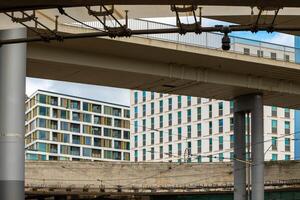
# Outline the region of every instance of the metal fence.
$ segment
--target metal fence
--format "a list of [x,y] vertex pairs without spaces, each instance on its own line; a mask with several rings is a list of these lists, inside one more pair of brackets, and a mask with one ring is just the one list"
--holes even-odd
[[[230,36],[231,40],[231,49],[228,51],[240,54],[245,54],[251,56],[260,57],[289,62],[295,62],[295,54],[296,50],[294,47],[288,46],[265,42],[233,36]],[[157,34],[150,34],[135,36],[136,37],[141,37],[158,40],[193,46],[218,50],[223,51],[221,47],[223,34],[219,33],[205,33],[199,34],[191,33],[187,33],[184,35],[180,35],[179,33]],[[129,19],[128,24],[128,28],[136,30],[145,30],[158,29],[173,28],[176,26],[168,24],[156,22],[140,19]],[[104,28],[99,22],[95,21],[96,22],[85,22],[90,25],[99,28]],[[112,22],[108,25],[114,26],[117,25]],[[121,24],[125,22],[121,20]]]

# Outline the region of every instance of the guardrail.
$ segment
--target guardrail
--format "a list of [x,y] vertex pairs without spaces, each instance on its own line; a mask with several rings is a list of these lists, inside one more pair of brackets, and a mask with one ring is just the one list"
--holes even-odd
[[[230,36],[231,40],[231,49],[228,51],[231,52],[241,54],[245,54],[250,56],[261,57],[276,60],[288,62],[295,62],[295,54],[297,50],[300,52],[300,50],[293,47],[260,41],[245,38],[234,36]],[[185,35],[181,35],[177,33],[161,34],[151,34],[135,36],[136,37],[141,37],[176,43],[181,44],[203,48],[215,49],[218,50],[223,51],[221,48],[223,34],[217,33],[205,33],[200,34],[190,33],[186,33]],[[176,26],[168,24],[156,22],[140,19],[129,19],[128,24],[128,28],[136,30],[145,30],[169,28],[173,28]],[[86,22],[88,25],[99,28],[103,28],[100,22],[96,21],[92,22]],[[76,24],[75,26],[83,27],[82,25]],[[116,25],[112,23],[111,24],[107,23],[112,26]],[[125,22],[121,20],[121,24]]]

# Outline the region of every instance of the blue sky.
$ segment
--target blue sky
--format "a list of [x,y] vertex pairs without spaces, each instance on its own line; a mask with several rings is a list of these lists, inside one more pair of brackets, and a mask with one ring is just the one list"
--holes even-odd
[[[120,104],[126,105],[130,105],[130,91],[126,89],[114,88],[101,86],[97,86],[81,84],[65,82],[48,80],[43,79],[27,78],[26,83],[26,94],[29,96],[38,89],[47,90],[77,96],[89,98],[104,101]],[[270,34],[265,32],[261,32],[254,34],[250,32],[238,32],[230,34],[235,36],[268,42],[289,46],[294,46],[294,37],[290,35],[279,33],[274,33]],[[205,19],[203,22],[203,26],[213,26],[219,24],[225,25],[229,23],[212,20]],[[158,18],[150,20],[171,24],[175,24],[175,18]],[[186,21],[191,20],[187,18]]]

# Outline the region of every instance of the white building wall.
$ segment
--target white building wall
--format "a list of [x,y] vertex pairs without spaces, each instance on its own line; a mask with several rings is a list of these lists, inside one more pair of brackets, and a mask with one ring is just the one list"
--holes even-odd
[[[197,161],[197,156],[202,155],[202,162],[209,162],[209,155],[213,156],[213,162],[219,161],[219,153],[223,153],[224,161],[230,161],[233,155],[233,150],[230,146],[230,135],[233,135],[233,131],[230,130],[230,119],[233,115],[230,111],[230,102],[227,101],[213,100],[202,98],[200,104],[197,103],[197,98],[192,96],[192,106],[187,106],[187,97],[182,95],[182,107],[178,109],[177,102],[178,95],[172,95],[164,94],[163,97],[156,93],[154,99],[151,101],[151,92],[147,92],[146,102],[142,98],[143,93],[142,91],[131,91],[131,118],[132,124],[138,120],[138,132],[135,133],[133,125],[131,128],[131,161],[135,161],[135,151],[139,152],[137,161],[143,161],[143,149],[146,149],[146,161],[168,161],[177,162],[179,159],[184,160],[184,151],[187,147],[187,143],[191,142],[192,146],[191,151],[191,157],[192,161]],[[277,155],[277,160],[284,160],[287,155],[292,159],[294,148],[293,134],[285,134],[284,124],[286,121],[290,123],[290,133],[294,133],[294,110],[289,110],[290,117],[285,117],[285,108],[276,108],[277,112],[277,116],[272,116],[271,107],[265,106],[264,112],[265,152],[265,160],[272,160],[272,154]],[[272,137],[277,137],[277,151],[270,148],[272,141]],[[272,133],[271,124],[272,120],[277,120],[277,133]],[[178,111],[182,111],[182,124],[177,124],[177,115]],[[192,125],[192,131],[191,138],[187,140],[187,126]],[[285,139],[290,138],[290,151],[285,151]],[[219,116],[218,102],[223,102],[223,115]],[[197,124],[202,123],[202,133],[199,138],[197,134]],[[191,122],[187,122],[187,111],[189,108],[192,112],[192,117]],[[177,147],[178,143],[182,143],[182,156],[178,156]],[[159,127],[159,116],[163,115],[164,121],[163,129]],[[223,132],[219,134],[219,119],[223,119]],[[223,136],[223,150],[219,150],[219,136]],[[198,153],[197,141],[202,140],[202,146],[201,153]],[[201,106],[201,120],[197,120],[197,108]],[[172,112],[172,126],[168,126],[168,114]],[[178,127],[182,127],[182,139],[178,141]],[[168,99],[172,97],[172,110],[168,111]],[[163,112],[159,113],[159,101],[163,99]],[[172,128],[172,142],[168,141],[168,130]],[[160,157],[159,148],[163,145],[164,153],[162,160]],[[155,108],[155,113],[151,116],[151,102],[154,102]],[[163,143],[160,143],[159,138],[160,131],[164,132]],[[172,144],[172,157],[168,156],[168,146]],[[153,116],[155,120],[155,128],[151,130],[151,119]],[[146,105],[147,113],[143,118],[142,111],[143,105]],[[138,93],[138,103],[134,104],[134,92]],[[155,133],[155,142],[151,145],[151,132]],[[138,147],[134,147],[134,136],[138,136]],[[213,139],[212,151],[209,151],[209,138]],[[146,133],[146,145],[143,146],[142,135]],[[138,106],[138,119],[134,115],[134,108]],[[209,122],[212,121],[212,135],[209,134]],[[209,117],[209,105],[212,105],[212,118]],[[142,122],[146,118],[146,131],[143,131],[143,127]],[[154,160],[151,159],[151,148],[154,148]]]

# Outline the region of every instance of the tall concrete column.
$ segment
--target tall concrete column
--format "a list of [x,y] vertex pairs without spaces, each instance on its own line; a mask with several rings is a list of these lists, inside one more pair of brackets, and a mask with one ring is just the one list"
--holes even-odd
[[234,106],[234,125],[235,143],[234,152],[236,158],[234,162],[234,200],[246,200],[246,168],[245,159],[246,154],[245,149],[246,149],[245,142],[245,114],[251,112],[251,156],[252,160],[251,175],[252,186],[251,197],[252,200],[264,200],[264,149],[263,116],[263,99],[262,95],[258,94],[250,94],[248,95],[244,95],[236,98]]
[[[245,160],[246,147],[245,142],[245,113],[243,112],[234,112],[234,157],[235,155],[234,164],[234,200],[246,200],[246,167],[245,162],[240,162],[244,160]],[[237,108],[239,103],[239,101],[235,101],[235,108]]]
[[[15,44],[11,45],[4,45],[0,47],[0,200],[24,200],[24,155],[25,111],[25,88],[26,66],[26,44]],[[26,36],[26,29],[15,29],[11,30],[4,30],[0,31],[0,40],[9,39],[22,38]]]
[[251,118],[251,128],[252,132],[251,137],[251,145],[252,171],[251,175],[252,185],[252,199],[255,200],[263,200],[264,198],[264,142],[263,115],[263,103],[262,96],[260,95],[254,95],[253,98],[253,106]]

